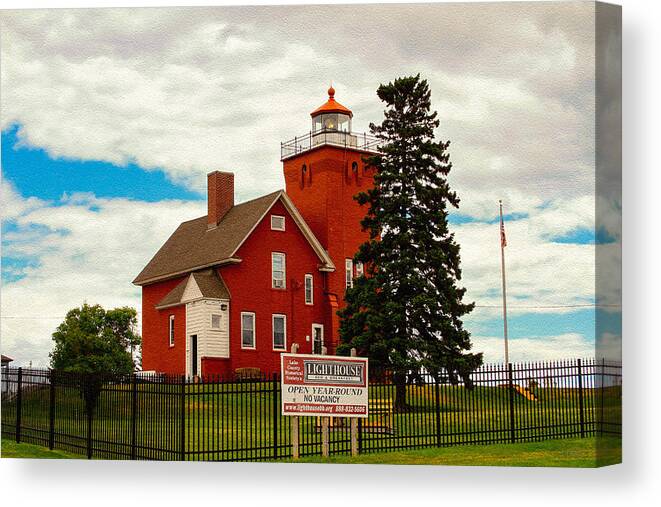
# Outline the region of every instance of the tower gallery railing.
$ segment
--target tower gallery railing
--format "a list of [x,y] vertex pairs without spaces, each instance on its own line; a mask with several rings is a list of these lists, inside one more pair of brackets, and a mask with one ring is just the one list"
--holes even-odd
[[349,148],[371,152],[378,152],[378,148],[380,140],[371,134],[354,132],[345,132],[336,130],[324,129],[316,132],[311,131],[306,134],[302,135],[281,143],[281,160],[284,160],[322,145],[329,145],[344,148]]

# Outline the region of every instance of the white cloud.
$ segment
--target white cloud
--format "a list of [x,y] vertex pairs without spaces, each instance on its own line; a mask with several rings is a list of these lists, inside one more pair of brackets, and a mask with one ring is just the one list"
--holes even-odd
[[[515,363],[519,362],[536,361],[564,360],[570,358],[591,358],[595,356],[595,345],[593,341],[577,333],[569,333],[555,336],[534,337],[509,339],[508,344],[510,362]],[[473,336],[473,351],[484,351],[484,363],[502,363],[504,355],[504,342],[502,337],[493,337]]]
[[[556,308],[560,305],[590,304],[595,296],[595,246],[590,244],[556,243],[551,240],[582,227],[590,229],[594,227],[594,209],[589,198],[580,197],[573,199],[553,202],[549,207],[525,209],[531,217],[505,222],[507,245],[505,249],[508,297],[510,314],[528,313],[526,306],[556,306],[536,311],[557,313],[575,311],[571,308]],[[461,247],[463,283],[468,289],[467,298],[481,305],[501,305],[501,286],[500,234],[498,223],[477,222],[453,226],[455,236]]]
[[[594,226],[594,66],[593,5],[588,3],[497,4],[389,5],[188,9],[37,10],[2,12],[2,128],[18,123],[23,144],[45,148],[52,156],[109,161],[116,164],[135,162],[146,169],[162,168],[170,178],[202,192],[207,171],[216,169],[235,171],[239,201],[282,187],[278,142],[308,130],[310,110],[323,103],[326,84],[333,79],[339,101],[354,109],[354,129],[366,131],[369,121],[380,122],[383,109],[374,92],[379,83],[418,71],[431,82],[433,105],[442,121],[438,137],[452,140],[450,182],[462,198],[460,212],[484,221],[496,217],[498,199],[503,199],[507,213],[526,213],[528,218],[506,223],[508,286],[512,314],[530,311],[517,306],[581,304],[595,297],[595,246],[551,243],[550,238]],[[4,254],[35,257],[40,263],[23,268],[27,276],[2,289],[2,346],[22,358],[44,357],[56,319],[85,299],[108,305],[137,304],[139,292],[129,282],[180,221],[205,213],[200,204],[175,201],[152,203],[78,195],[53,203],[19,197],[5,182],[2,187],[4,220],[15,220],[19,231],[6,234]],[[455,226],[469,299],[484,305],[500,305],[500,269],[498,225],[479,222]],[[520,341],[521,349],[552,353],[545,343],[560,347],[565,357],[583,351],[579,335],[563,335],[554,339]],[[615,198],[603,220],[608,231],[618,234],[620,204]],[[617,279],[603,277],[604,301],[620,301]],[[597,246],[609,266],[618,267],[621,255],[618,246]],[[493,338],[476,338],[476,348],[495,353]],[[319,28],[330,13],[337,22],[330,32]],[[617,106],[599,113],[616,119]],[[482,309],[482,315],[496,316],[501,310]]]
[[[207,171],[214,168],[236,171],[239,195],[255,196],[283,186],[278,161],[279,142],[307,131],[310,111],[324,101],[325,84],[334,79],[338,99],[354,109],[356,129],[366,129],[369,121],[380,121],[382,106],[375,94],[376,86],[402,74],[419,72],[430,80],[434,108],[438,109],[442,123],[439,134],[452,140],[451,156],[456,168],[452,178],[469,212],[488,209],[496,194],[511,201],[512,210],[586,192],[594,178],[591,141],[594,121],[594,34],[587,28],[595,8],[579,4],[490,6],[489,5],[341,6],[153,9],[53,10],[4,12],[2,18],[2,126],[18,122],[24,143],[46,148],[53,156],[104,160],[119,164],[134,161],[146,168],[162,168],[174,179],[201,191]],[[330,14],[336,22],[330,32],[319,28]],[[493,193],[470,195],[479,188],[493,189]]]
[[40,202],[37,206],[33,200],[23,200],[11,188],[7,181],[2,183],[3,196],[8,196],[13,208],[19,211],[10,216],[19,230],[5,234],[3,256],[28,256],[36,258],[39,263],[23,268],[24,277],[2,285],[1,313],[2,351],[22,363],[32,360],[35,365],[47,365],[47,354],[51,349],[51,335],[68,310],[85,302],[111,307],[129,305],[140,309],[140,290],[130,283],[181,221],[203,215],[206,211],[204,203],[194,202],[166,201],[151,203],[121,199],[97,199],[92,196],[78,195],[66,197],[55,203]]

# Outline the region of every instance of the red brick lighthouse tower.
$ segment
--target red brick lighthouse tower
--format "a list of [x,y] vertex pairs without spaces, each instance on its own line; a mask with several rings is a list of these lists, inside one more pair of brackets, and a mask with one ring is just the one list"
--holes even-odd
[[339,341],[339,319],[335,313],[343,306],[345,288],[352,284],[354,277],[362,275],[363,267],[353,262],[353,258],[359,247],[369,235],[361,230],[360,222],[367,211],[354,200],[355,195],[373,185],[372,171],[366,168],[362,158],[376,151],[377,140],[368,134],[352,132],[351,127],[353,112],[335,100],[335,89],[331,86],[328,91],[328,101],[311,113],[312,123],[311,129],[307,134],[282,143],[281,154],[287,192],[320,242],[329,254],[336,268],[333,272],[323,273],[324,295],[328,309],[323,340],[330,354],[334,353]]

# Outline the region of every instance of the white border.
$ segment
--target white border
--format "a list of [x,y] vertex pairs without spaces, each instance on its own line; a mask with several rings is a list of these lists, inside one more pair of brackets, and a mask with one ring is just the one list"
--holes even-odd
[[169,317],[168,328],[168,338],[169,348],[173,348],[175,345],[176,340],[175,331],[175,315],[170,313]]
[[[273,251],[275,252],[271,252],[271,276],[272,284],[271,288],[278,290],[287,290],[287,284],[286,279],[287,281],[286,257],[286,253],[277,251]],[[282,287],[275,287],[275,279],[273,275],[274,273],[274,259],[276,255],[281,255],[283,259],[282,268],[283,266],[283,281],[282,279],[283,284]]]
[[[307,306],[314,306],[314,276],[310,273],[306,273],[304,276],[304,301]],[[307,296],[307,282],[309,279],[311,282],[311,288],[310,293],[311,297],[308,303]]]
[[[272,334],[272,351],[277,352],[287,352],[287,345],[288,341],[287,336],[287,318],[286,314],[276,313],[272,315],[272,331],[271,336]],[[282,317],[284,322],[284,348],[275,348],[275,329],[274,322],[277,317]]]
[[[256,317],[255,312],[242,311],[240,314],[240,327],[241,331],[240,338],[240,343],[241,349],[246,350],[256,350]],[[243,333],[244,329],[243,324],[243,316],[246,315],[252,316],[253,322],[253,347],[244,346],[243,341]]]
[[[286,221],[285,216],[273,214],[271,214],[270,217],[271,230],[273,231],[284,232],[286,231]],[[274,227],[273,221],[275,217],[277,219],[282,219],[282,228]]]

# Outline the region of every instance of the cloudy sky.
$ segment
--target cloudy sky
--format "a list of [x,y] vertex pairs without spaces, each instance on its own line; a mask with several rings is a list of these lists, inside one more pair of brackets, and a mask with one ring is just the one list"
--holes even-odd
[[215,169],[235,172],[238,202],[284,187],[278,143],[309,130],[309,112],[324,102],[331,79],[339,101],[354,111],[354,130],[366,131],[370,122],[380,122],[383,108],[374,92],[380,83],[418,72],[431,83],[433,105],[442,121],[436,136],[451,140],[452,182],[461,199],[461,207],[451,218],[462,252],[464,283],[477,307],[467,321],[477,351],[484,351],[486,361],[502,361],[502,339],[498,199],[503,200],[507,216],[510,355],[512,361],[594,356],[596,315],[605,339],[618,332],[619,316],[609,305],[618,302],[617,286],[595,306],[595,248],[619,256],[617,219],[595,228],[595,69],[594,4],[586,3],[193,8],[2,11],[2,255],[1,350],[23,364],[47,365],[53,331],[69,309],[85,302],[139,307],[140,290],[130,282],[180,222],[205,214],[205,173]]

